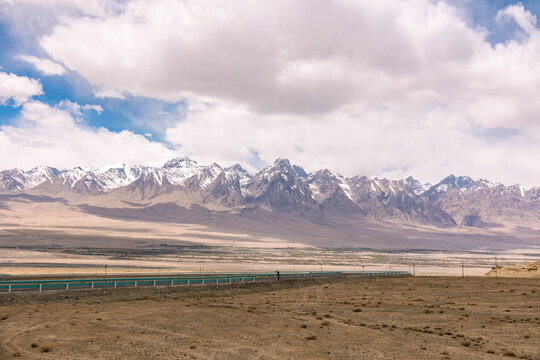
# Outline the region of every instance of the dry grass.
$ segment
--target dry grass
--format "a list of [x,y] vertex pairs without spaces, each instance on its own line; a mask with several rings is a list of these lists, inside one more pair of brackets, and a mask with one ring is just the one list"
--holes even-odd
[[[215,359],[348,359],[396,358],[401,359],[493,359],[500,356],[539,360],[540,322],[540,297],[523,295],[540,286],[538,279],[452,278],[376,278],[322,280],[189,288],[148,288],[65,292],[16,296],[0,296],[0,306],[7,317],[0,325],[0,359],[9,358],[17,353],[23,358],[55,357],[98,360],[114,358],[139,359],[174,359],[178,358]],[[51,344],[52,356],[40,352],[42,346]],[[361,312],[354,312],[360,303],[364,304]],[[425,309],[433,312],[424,314]]]

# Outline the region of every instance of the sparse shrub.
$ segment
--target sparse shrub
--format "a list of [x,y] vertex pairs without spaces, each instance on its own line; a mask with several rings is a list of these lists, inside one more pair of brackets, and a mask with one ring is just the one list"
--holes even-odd
[[256,309],[255,307],[249,306],[246,311],[250,313],[254,313]]
[[423,313],[426,314],[431,314],[434,312],[432,310],[425,308],[427,309],[424,309]]
[[5,320],[9,317],[6,315],[1,315],[0,318],[0,320]]
[[192,349],[196,349],[196,346],[194,345],[190,345],[189,348]]
[[38,344],[34,343],[33,343],[29,346],[33,348],[39,347],[38,346]]
[[40,346],[40,351],[44,353],[49,352],[52,350],[52,346],[49,344],[44,344]]
[[354,307],[353,312],[362,312],[362,309],[360,308],[355,308]]
[[321,323],[321,326],[328,326],[331,324],[327,321],[325,321]]
[[505,352],[503,355],[509,357],[517,357],[515,353],[510,351]]
[[461,345],[467,347],[469,347],[471,344],[471,342],[469,341],[464,340],[466,341],[462,341]]
[[301,324],[300,327],[303,328],[307,328],[307,324]]
[[317,339],[315,335],[309,335],[304,338],[307,340],[315,340]]

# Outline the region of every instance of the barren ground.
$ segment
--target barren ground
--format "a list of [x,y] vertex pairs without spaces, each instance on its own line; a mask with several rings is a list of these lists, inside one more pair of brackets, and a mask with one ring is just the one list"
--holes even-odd
[[[43,359],[351,359],[495,359],[501,356],[540,360],[540,279],[408,277],[404,278],[357,278],[274,282],[270,283],[188,288],[128,289],[61,292],[42,294],[1,295],[0,303],[0,358],[11,358],[18,355],[22,358]],[[50,352],[41,352],[39,348],[46,344],[50,345]]]

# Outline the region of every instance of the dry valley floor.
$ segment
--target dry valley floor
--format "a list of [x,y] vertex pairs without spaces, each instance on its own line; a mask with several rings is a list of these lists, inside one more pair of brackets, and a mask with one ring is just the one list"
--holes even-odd
[[408,277],[404,278],[356,278],[317,280],[287,281],[258,284],[186,288],[130,289],[60,292],[41,294],[0,295],[0,358],[53,359],[363,359],[486,359],[511,358],[540,359],[540,279],[518,279],[482,277],[460,278]]

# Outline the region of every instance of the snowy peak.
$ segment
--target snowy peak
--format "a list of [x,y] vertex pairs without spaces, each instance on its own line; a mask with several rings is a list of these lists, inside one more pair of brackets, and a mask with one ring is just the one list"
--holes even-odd
[[237,179],[241,183],[239,184],[244,184],[248,182],[253,176],[239,164],[235,164],[235,165],[228,167],[224,169],[226,176],[231,179]]
[[336,186],[342,190],[347,198],[351,199],[351,192],[350,187],[346,179],[342,175],[327,169],[323,169],[308,175],[306,181],[312,192],[314,198],[318,203],[322,203],[329,196],[334,192]]
[[258,173],[246,183],[243,189],[247,199],[249,201],[269,209],[281,212],[310,212],[318,206],[312,195],[311,191],[308,185],[303,181],[302,172],[305,173],[302,168],[295,170],[287,159],[277,159],[274,164],[262,170]]
[[450,175],[437,184],[436,188],[441,191],[445,191],[449,189],[458,189],[464,191],[474,186],[476,182],[471,178],[467,176],[458,176]]
[[403,180],[409,189],[415,193],[417,195],[419,195],[423,193],[431,187],[429,184],[423,184],[421,183],[412,176],[408,176],[407,178]]
[[30,189],[43,182],[61,173],[57,169],[46,166],[39,166],[27,171],[17,169],[5,170],[0,172],[0,192],[21,192]]
[[197,166],[197,162],[188,158],[184,157],[185,158],[175,158],[168,161],[163,165],[163,168],[184,168],[195,167]]
[[178,181],[179,177],[175,177],[175,182],[170,182],[176,185],[184,185],[190,190],[202,189],[206,189],[220,174],[224,172],[222,168],[218,165],[214,163],[214,164],[207,166],[198,166],[195,168],[190,168],[193,172],[191,176],[187,179]]

